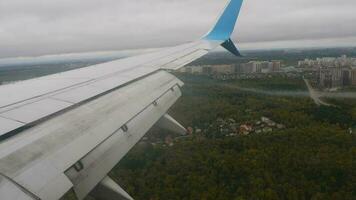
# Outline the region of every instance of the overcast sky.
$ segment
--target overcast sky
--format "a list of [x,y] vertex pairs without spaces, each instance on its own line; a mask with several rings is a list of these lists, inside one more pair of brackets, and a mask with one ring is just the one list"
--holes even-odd
[[[157,47],[173,45],[197,39],[211,27],[228,0],[0,0],[0,57],[31,56],[65,53],[95,51],[102,51]],[[233,38],[242,49],[255,48],[296,47],[311,46],[356,46],[356,0],[245,0]]]

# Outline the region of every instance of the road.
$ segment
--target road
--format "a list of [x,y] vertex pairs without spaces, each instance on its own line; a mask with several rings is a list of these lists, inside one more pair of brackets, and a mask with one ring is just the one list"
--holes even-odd
[[306,84],[306,85],[308,88],[309,93],[311,98],[312,98],[316,105],[321,106],[321,105],[326,106],[331,106],[331,104],[329,104],[319,98],[322,96],[319,92],[318,92],[313,89],[311,85],[307,79],[303,78],[303,79]]

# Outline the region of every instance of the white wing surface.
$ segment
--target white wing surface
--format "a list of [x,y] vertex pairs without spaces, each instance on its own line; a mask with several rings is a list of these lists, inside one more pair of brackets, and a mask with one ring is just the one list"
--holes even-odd
[[78,198],[83,199],[93,190],[107,190],[104,194],[112,193],[115,198],[132,199],[129,195],[110,179],[106,175],[122,158],[144,135],[153,125],[158,124],[174,131],[184,133],[185,129],[165,113],[181,95],[180,89],[184,84],[168,72],[179,68],[206,54],[211,50],[221,45],[234,54],[240,55],[230,38],[243,0],[232,0],[226,8],[216,25],[206,36],[197,41],[151,53],[47,76],[6,85],[0,87],[0,199],[18,200],[27,199],[59,199],[69,190],[73,188]]

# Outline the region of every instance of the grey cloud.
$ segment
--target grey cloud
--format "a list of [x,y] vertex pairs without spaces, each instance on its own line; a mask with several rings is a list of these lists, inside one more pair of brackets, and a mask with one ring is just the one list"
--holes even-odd
[[[114,50],[167,46],[193,40],[200,37],[210,28],[228,0],[76,0],[1,0],[0,5],[0,57],[25,56],[76,52]],[[258,43],[268,41],[300,40],[334,38],[356,36],[356,28],[353,24],[356,19],[356,13],[352,10],[356,9],[356,0],[341,0],[329,2],[325,0],[270,0],[266,1],[256,0],[245,0],[236,31],[232,38],[242,43],[256,43],[256,49]]]
[[[282,1],[278,0],[267,1],[274,5],[270,10],[268,5],[264,8],[255,4],[251,4],[255,1],[251,1],[246,1],[245,8],[241,17],[240,25],[241,31],[239,37],[242,42],[249,42],[256,41],[258,42],[265,41],[313,39],[319,39],[337,37],[345,37],[356,36],[356,27],[352,25],[356,18],[356,13],[353,11],[356,6],[356,2],[351,0],[344,0],[331,2],[327,2],[324,0],[315,0],[311,1],[301,0],[296,1],[286,0]],[[248,14],[253,11],[259,14],[253,15]]]

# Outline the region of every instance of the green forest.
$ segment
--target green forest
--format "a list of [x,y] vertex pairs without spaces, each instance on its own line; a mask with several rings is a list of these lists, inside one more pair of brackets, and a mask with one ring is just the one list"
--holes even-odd
[[[283,199],[290,200],[332,200],[336,199],[345,200],[356,199],[356,134],[349,131],[356,126],[356,102],[349,99],[335,99],[329,100],[339,106],[331,107],[317,107],[304,93],[306,89],[303,81],[298,79],[272,78],[253,80],[218,81],[205,77],[186,75],[177,75],[186,84],[182,89],[183,95],[169,113],[185,126],[202,129],[202,131],[180,140],[176,140],[173,146],[168,146],[163,144],[153,145],[149,142],[137,144],[112,171],[109,175],[119,183],[134,199],[151,200],[199,199],[224,200],[228,199],[245,200],[258,200],[262,199],[271,200]],[[284,124],[286,128],[267,133],[239,135],[230,138],[220,132],[215,123],[218,118],[225,119],[229,118],[233,119],[238,123],[246,123],[255,121],[263,116],[268,117],[279,123]],[[154,129],[147,135],[170,135],[167,131]],[[273,91],[278,92],[284,91],[295,92],[294,96],[273,95]],[[270,95],[253,91],[269,91]],[[239,90],[248,87],[255,90]]]

